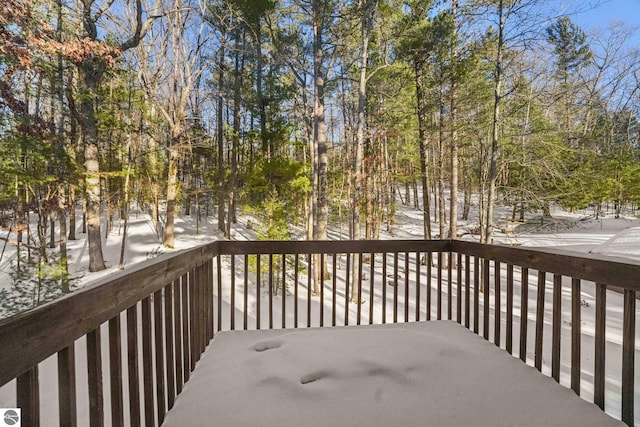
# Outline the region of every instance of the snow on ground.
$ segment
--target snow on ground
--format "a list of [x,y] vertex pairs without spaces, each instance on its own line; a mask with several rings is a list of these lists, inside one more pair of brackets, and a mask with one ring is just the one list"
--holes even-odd
[[[640,243],[640,219],[629,217],[616,219],[608,216],[597,220],[585,213],[571,214],[556,210],[552,212],[552,219],[531,215],[526,223],[511,223],[509,207],[497,208],[496,242],[516,246],[562,246],[566,249],[620,256],[636,257]],[[194,217],[179,216],[176,222],[176,250],[163,248],[147,213],[132,214],[126,245],[125,270],[133,264],[151,261],[154,257],[194,246],[220,237],[214,219],[203,219],[198,225]],[[620,415],[620,373],[622,298],[619,294],[607,292],[607,328],[606,411],[615,416]],[[85,239],[69,242],[70,268],[80,286],[119,271],[117,267],[122,237],[116,225],[104,240],[104,254],[109,269],[98,273],[87,272],[88,256]],[[582,315],[583,347],[582,396],[588,400],[592,397],[594,317],[594,285],[585,282],[582,287],[583,311]],[[392,320],[393,290],[383,285],[390,279],[382,275],[382,259],[376,259],[374,276],[364,281],[363,298],[368,301],[363,307],[363,324],[368,322],[368,304],[375,299],[373,323],[382,323],[381,300],[386,289],[386,322]],[[306,310],[309,303],[312,315],[311,326],[319,326],[319,312],[324,311],[325,326],[330,324],[332,314],[329,309],[333,283],[325,282],[325,301],[314,296],[307,302],[306,276],[300,276],[299,326],[306,326]],[[422,213],[409,207],[399,206],[397,219],[391,232],[382,231],[381,239],[422,239]],[[51,420],[57,420],[55,356],[41,364],[42,412]],[[86,395],[86,369],[79,365],[86,363],[84,339],[76,341],[78,365],[79,426],[87,420]],[[348,303],[342,279],[337,281],[336,323],[354,325],[356,317],[356,306]],[[269,321],[266,305],[268,290],[262,289],[257,292],[252,281],[248,298],[248,329],[256,328],[257,294],[262,300],[261,322],[264,328]],[[528,365],[532,365],[537,272],[529,271],[528,347],[527,352]],[[230,313],[234,313],[237,329],[242,317],[243,292],[239,285],[236,291],[236,307],[229,307],[230,288],[224,288],[222,298],[216,301],[224,310],[223,329],[229,328]],[[563,296],[562,361],[570,361],[570,284],[566,282]],[[398,304],[399,320],[407,304],[411,313],[415,312],[416,264],[413,258],[410,262],[410,294],[400,292]],[[255,231],[247,228],[247,221],[257,222],[255,218],[240,217],[240,222],[232,227],[232,239],[255,240]],[[516,273],[514,287],[514,351],[517,351],[520,302],[520,278]],[[0,389],[0,408],[15,405],[15,385],[11,383]],[[0,264],[0,288],[8,285],[7,264],[15,254],[8,245]],[[544,341],[543,372],[550,374],[550,325],[545,325]],[[289,328],[293,323],[293,288],[288,284],[286,321]],[[463,238],[477,240],[478,236],[470,233],[477,225],[473,219],[461,223],[459,229],[465,234]],[[224,258],[223,265],[224,284],[230,283],[230,259]],[[427,292],[424,280],[421,284],[421,320],[426,318],[424,299]],[[273,318],[280,319],[281,296],[275,296]],[[567,364],[562,364],[561,383],[566,386],[570,378]],[[432,270],[431,295],[435,304],[436,268]],[[346,268],[345,260],[339,256],[337,270],[343,275]],[[551,277],[547,277],[546,300],[551,301]],[[109,383],[105,380],[105,408],[109,407]],[[240,261],[236,259],[236,281],[240,284]],[[494,296],[490,295],[490,316],[495,315]],[[368,284],[373,279],[376,285],[374,294],[369,295]],[[332,235],[345,237],[346,227],[341,231],[332,230]],[[103,360],[109,360],[106,344],[103,348]],[[548,304],[545,309],[547,318],[552,318]],[[640,408],[640,394],[637,395],[635,408]],[[387,259],[387,273],[391,272],[391,260]],[[636,328],[637,342],[640,342],[640,328]],[[108,366],[104,365],[105,378],[108,378]],[[636,361],[640,361],[640,352],[636,350]],[[445,302],[448,296],[445,289],[442,296]],[[455,285],[452,298],[458,297]],[[503,323],[505,306],[501,308]],[[296,235],[301,235],[300,229],[296,227]],[[105,411],[108,425],[109,411]],[[435,318],[435,307],[430,314]],[[640,367],[635,372],[640,377]],[[506,293],[501,300],[506,301]]]

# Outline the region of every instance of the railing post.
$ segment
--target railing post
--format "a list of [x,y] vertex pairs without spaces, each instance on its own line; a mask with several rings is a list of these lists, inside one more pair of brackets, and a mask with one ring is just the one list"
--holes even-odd
[[634,367],[635,343],[636,305],[636,291],[625,289],[624,294],[623,346],[622,363],[622,421],[626,423],[630,426],[634,426],[634,382],[635,378]]
[[21,408],[21,412],[23,425],[36,427],[40,425],[39,400],[39,382],[38,367],[37,365],[32,368],[18,377],[16,380],[17,407]]

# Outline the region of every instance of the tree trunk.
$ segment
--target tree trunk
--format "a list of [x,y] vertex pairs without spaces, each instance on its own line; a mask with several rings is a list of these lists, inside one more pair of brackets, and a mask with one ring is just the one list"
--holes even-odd
[[[361,24],[361,40],[360,65],[360,71],[358,95],[358,108],[357,112],[358,116],[356,136],[356,152],[354,166],[353,216],[353,238],[357,240],[361,239],[360,224],[361,224],[360,211],[360,206],[362,201],[363,169],[363,156],[365,140],[366,118],[366,96],[368,52],[372,23],[372,17],[375,1],[367,0],[362,0],[360,5],[363,7],[363,14]],[[361,279],[360,274],[361,267],[359,263],[361,258],[354,257],[354,266],[353,271],[351,301],[360,303],[358,296]]]
[[[457,105],[457,76],[454,71],[452,75],[450,92],[451,108],[450,116],[451,120],[451,128],[450,157],[451,161],[450,168],[450,210],[449,237],[453,239],[457,238],[458,193],[458,129],[457,116],[458,112]],[[452,14],[454,21],[454,30],[451,57],[454,64],[457,62],[457,52],[456,48],[457,38],[457,16],[458,0],[451,0],[451,6]]]
[[245,37],[245,33],[243,30],[241,40],[235,50],[234,96],[233,111],[233,131],[231,155],[231,171],[229,183],[228,210],[228,227],[232,224],[237,222],[236,212],[237,198],[237,165],[239,146],[239,142],[241,122],[241,98],[242,78],[244,70],[244,65],[246,56],[244,52]]
[[86,216],[87,235],[89,251],[89,271],[94,272],[106,269],[102,249],[100,226],[101,226],[100,211],[101,200],[100,195],[100,175],[97,121],[95,115],[93,94],[97,93],[97,81],[96,74],[101,74],[100,70],[95,67],[90,60],[86,60],[79,68],[80,73],[81,99],[81,124],[83,136],[85,163],[85,188]]
[[494,199],[496,190],[497,172],[497,166],[499,154],[500,114],[501,101],[502,97],[501,91],[502,81],[502,53],[504,45],[504,31],[505,21],[503,13],[503,0],[499,0],[498,5],[499,24],[498,33],[498,41],[495,66],[494,101],[492,128],[492,139],[488,177],[489,185],[486,203],[486,209],[484,243],[492,243],[493,226]]
[[[325,116],[325,83],[326,73],[323,69],[323,27],[325,17],[321,0],[312,0],[313,16],[314,81],[314,107],[313,111],[314,131],[314,142],[317,152],[317,210],[314,231],[314,240],[327,240],[328,212],[328,166],[327,143]],[[314,293],[319,294],[322,279],[319,275],[320,271],[320,257],[315,255],[314,270]]]
[[443,85],[444,83],[444,77],[442,74],[439,95],[438,148],[437,170],[438,174],[438,199],[439,231],[439,238],[443,239],[447,238],[446,233],[446,215],[445,192],[445,146],[445,115]]
[[427,133],[427,120],[426,115],[427,111],[426,102],[424,95],[423,71],[420,63],[415,62],[415,76],[416,90],[419,139],[420,164],[423,206],[423,233],[425,239],[431,239],[431,219],[429,194],[430,184],[428,174],[429,153],[428,150],[429,143]]
[[179,149],[175,140],[169,150],[169,159],[167,181],[167,189],[166,212],[164,235],[163,245],[168,248],[174,248],[175,244],[174,228],[177,191],[177,177],[179,153]]
[[217,162],[218,172],[217,176],[218,230],[223,232],[227,240],[230,236],[230,232],[225,225],[225,211],[224,166],[224,138],[223,107],[224,63],[224,54],[225,48],[223,42],[220,47],[219,55],[218,74],[217,129]]

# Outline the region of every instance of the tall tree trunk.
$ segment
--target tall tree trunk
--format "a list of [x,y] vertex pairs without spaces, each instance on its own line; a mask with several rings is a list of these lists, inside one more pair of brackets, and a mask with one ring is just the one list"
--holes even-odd
[[243,30],[241,39],[236,38],[237,44],[235,51],[234,90],[233,115],[233,131],[231,155],[231,171],[229,183],[228,210],[228,227],[232,224],[237,222],[236,212],[237,196],[237,165],[240,133],[241,121],[241,97],[242,79],[246,54],[244,53],[245,33]]
[[273,148],[267,132],[266,101],[263,93],[262,74],[262,66],[263,62],[262,57],[262,40],[261,21],[259,18],[256,27],[256,93],[258,105],[260,129],[260,135],[263,159],[270,159],[273,153],[272,152]]
[[168,248],[175,248],[175,240],[174,229],[176,205],[177,191],[177,180],[179,153],[179,148],[177,145],[179,144],[178,137],[174,135],[172,137],[173,142],[169,150],[169,158],[167,180],[166,213],[163,245]]
[[431,219],[429,194],[430,184],[428,174],[429,152],[427,130],[427,112],[426,101],[424,97],[424,86],[422,65],[416,61],[414,65],[415,69],[415,78],[416,90],[419,139],[420,162],[423,208],[423,233],[425,239],[431,239]]
[[80,103],[81,115],[81,124],[83,136],[85,164],[85,190],[86,212],[87,235],[89,251],[89,271],[94,272],[106,269],[102,250],[100,226],[101,226],[100,213],[101,198],[100,193],[100,173],[98,139],[98,129],[95,115],[94,96],[98,89],[98,80],[103,71],[104,65],[95,65],[91,59],[86,59],[79,68],[80,76],[81,99]]
[[445,192],[445,147],[445,128],[446,124],[445,117],[446,114],[444,106],[445,104],[443,83],[444,85],[444,75],[441,75],[441,82],[439,94],[439,109],[438,132],[438,156],[437,161],[438,183],[438,207],[439,229],[439,239],[446,239],[446,215]]
[[[457,76],[455,70],[452,76],[450,89],[451,111],[450,113],[451,125],[450,158],[451,160],[450,169],[450,210],[449,237],[453,239],[457,238],[458,193],[458,129],[457,116],[458,112],[457,103]],[[454,21],[454,30],[451,56],[453,64],[457,64],[457,20],[458,0],[451,0],[451,8]],[[454,65],[453,70],[457,69]]]
[[492,140],[490,156],[490,161],[488,173],[488,181],[489,186],[487,196],[486,207],[484,243],[492,243],[493,228],[494,228],[493,220],[497,175],[497,165],[499,152],[500,119],[501,121],[500,111],[502,96],[502,54],[504,46],[504,32],[505,20],[503,12],[503,0],[499,0],[498,7],[499,22],[497,48],[495,66],[494,101],[492,128]]
[[[100,82],[104,76],[108,59],[97,54],[85,57],[77,66],[79,73],[81,127],[83,136],[85,159],[85,184],[87,225],[88,229],[87,234],[89,250],[89,271],[93,272],[102,270],[106,268],[104,261],[102,250],[100,227],[100,177],[98,135],[98,129],[94,103],[97,97]],[[94,0],[81,0],[78,5],[82,15],[83,38],[93,41],[98,41],[98,32],[96,23],[105,10],[96,11],[92,14],[92,9],[96,9]],[[117,49],[121,53],[137,46],[143,36],[144,28],[142,19],[143,13],[142,0],[135,0],[135,25],[131,37],[126,39]]]
[[[361,24],[361,40],[360,71],[358,97],[358,118],[356,136],[356,150],[354,166],[353,216],[353,238],[357,240],[361,239],[360,224],[361,224],[360,211],[360,206],[362,201],[363,169],[363,155],[365,140],[366,118],[366,95],[368,52],[372,23],[372,17],[375,1],[368,0],[364,0],[359,3],[363,14]],[[361,269],[360,262],[360,258],[354,256],[354,261],[351,300],[357,303],[360,303],[358,296],[361,279],[360,274]]]
[[128,228],[129,208],[129,203],[130,195],[129,193],[131,169],[131,141],[132,137],[130,134],[129,136],[126,149],[127,153],[126,158],[126,164],[124,165],[126,172],[124,186],[124,193],[123,208],[122,208],[124,224],[121,244],[121,248],[118,269],[124,269],[124,259]]
[[[314,240],[327,240],[328,212],[328,162],[325,114],[325,72],[323,65],[323,28],[325,16],[322,0],[313,0],[312,4],[313,14],[314,85],[314,108],[313,112],[314,128],[314,144],[316,148],[317,174],[317,198],[316,219],[314,229]],[[314,293],[318,294],[320,290],[320,257],[316,256],[314,275]]]
[[224,166],[224,155],[223,108],[224,62],[225,44],[223,40],[220,47],[218,65],[218,75],[217,128],[217,162],[218,172],[217,176],[218,230],[222,231],[227,239],[230,237],[230,231],[225,225],[225,211]]
[[[64,125],[65,121],[64,104],[64,67],[62,55],[58,54],[57,60],[56,93],[58,108],[58,119],[56,149],[56,159],[58,171],[58,175],[61,179],[58,185],[58,215],[60,235],[60,254],[61,282],[61,289],[64,294],[70,291],[68,278],[67,227],[67,207],[66,180],[67,176],[64,137]],[[62,0],[58,0],[57,5],[57,19],[56,38],[58,42],[62,42],[62,11],[63,7]]]

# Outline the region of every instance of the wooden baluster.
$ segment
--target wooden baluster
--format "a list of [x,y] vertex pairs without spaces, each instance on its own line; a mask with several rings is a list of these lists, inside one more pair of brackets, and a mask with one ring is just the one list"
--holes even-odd
[[103,389],[102,376],[101,342],[100,337],[100,326],[86,335],[87,347],[88,388],[89,398],[89,423],[91,427],[102,427],[104,423]]
[[409,322],[409,253],[405,252],[404,257],[405,262],[404,265],[404,318],[404,322]]
[[363,253],[358,253],[358,284],[357,299],[358,297],[357,306],[357,325],[361,325],[361,320],[362,298],[362,278],[363,270],[362,266],[363,258]]
[[199,350],[200,356],[203,353],[208,342],[209,321],[210,317],[209,316],[210,308],[212,304],[212,300],[209,299],[210,294],[209,289],[213,283],[209,276],[209,262],[204,262],[206,263],[197,268],[200,270],[199,283],[200,306],[199,307],[199,317],[200,321],[199,326],[199,333],[200,337],[199,342],[200,345]]
[[527,267],[521,267],[521,295],[520,302],[521,300],[520,319],[520,333],[519,356],[522,361],[526,363],[527,340],[528,326],[528,290],[529,272]]
[[273,294],[274,290],[273,285],[273,254],[268,254],[268,259],[268,307],[269,329],[273,329]]
[[442,274],[443,256],[442,252],[438,252],[438,256],[437,257],[438,261],[437,278],[437,320],[441,320],[442,318]]
[[432,295],[431,294],[431,285],[432,277],[431,279],[432,269],[432,254],[430,251],[426,256],[425,260],[427,268],[427,272],[426,299],[426,320],[431,320]]
[[140,390],[139,379],[138,356],[139,352],[138,341],[138,313],[136,304],[127,309],[127,354],[128,376],[129,412],[129,418],[131,427],[137,427],[141,425],[140,408]]
[[188,280],[189,322],[188,324],[189,328],[189,344],[190,364],[189,371],[193,371],[195,368],[197,353],[197,348],[196,341],[197,343],[196,322],[197,321],[196,314],[196,285],[195,270],[191,270],[188,275]]
[[123,393],[122,389],[123,385],[122,360],[121,327],[119,315],[109,320],[109,356],[110,378],[111,404],[112,427],[120,427],[124,426]]
[[313,268],[313,263],[312,254],[308,253],[307,256],[308,261],[307,270],[307,328],[311,327],[311,308],[312,286]]
[[606,333],[606,285],[597,283],[596,286],[596,302],[595,313],[596,317],[595,324],[595,355],[594,378],[594,403],[604,411],[605,399],[605,355]]
[[190,334],[190,328],[189,321],[191,320],[190,309],[190,304],[191,298],[189,292],[189,279],[188,274],[184,274],[181,279],[182,330],[182,342],[183,364],[183,375],[185,384],[189,380],[190,376],[192,358],[190,345],[191,341]]
[[636,291],[624,289],[623,336],[622,373],[622,421],[626,423],[630,426],[634,426],[634,381],[635,377],[634,372],[635,340],[636,306]]
[[465,254],[465,281],[464,279],[465,285],[465,326],[468,330],[470,327],[470,284],[471,280],[470,269],[470,256]]
[[456,309],[456,319],[457,323],[462,324],[462,278],[461,280],[462,274],[462,253],[456,254],[457,260],[456,266],[457,270],[456,277],[457,290]]
[[576,394],[580,395],[581,352],[581,284],[580,279],[572,278],[572,310],[571,327],[572,331],[571,360],[571,388]]
[[[415,293],[415,320],[420,322],[421,297],[420,293],[421,283],[421,267],[420,252],[416,252],[415,255],[416,274],[415,275],[416,288]],[[373,305],[373,302],[370,304]],[[373,275],[372,278],[373,281]]]
[[514,297],[513,292],[513,274],[514,268],[512,264],[507,264],[507,304],[506,311],[507,309],[506,318],[506,350],[509,354],[513,354],[513,301]]
[[[222,277],[221,257],[219,254],[216,258],[216,267],[217,289],[217,329],[212,327],[210,331],[210,339],[213,338],[213,330],[221,331],[222,329]],[[211,278],[207,285],[207,289],[210,289],[210,300],[209,298],[210,307],[209,311],[212,323],[214,318],[213,309],[213,276],[211,273]],[[235,278],[235,268],[232,272],[232,277]],[[231,310],[235,313],[235,306],[231,306]],[[211,270],[213,267],[211,262],[209,265]]]
[[[299,254],[296,253],[294,259],[294,328],[298,328],[298,318],[299,296]],[[247,308],[245,306],[245,317]],[[335,263],[335,258],[334,261]]]
[[337,292],[337,257],[335,253],[332,256],[332,323],[331,321],[332,326],[336,326],[336,320],[337,312],[336,314]]
[[535,366],[540,372],[542,368],[543,335],[544,325],[544,312],[545,298],[546,276],[546,272],[538,271],[537,296],[536,319],[535,353]]
[[375,260],[375,253],[370,253],[370,278],[369,301],[369,324],[373,324],[373,312],[375,292],[374,291],[374,276],[375,272],[374,268]]
[[501,267],[500,262],[494,260],[494,344],[499,347],[501,343]]
[[77,426],[76,384],[75,369],[75,347],[73,342],[68,346],[58,352],[58,382],[59,404],[59,416],[60,426],[67,427],[73,427]]
[[398,253],[396,252],[394,253],[393,276],[393,324],[397,323],[398,319],[398,261]]
[[286,266],[286,254],[282,254],[282,272],[281,295],[282,310],[281,319],[281,326],[283,329],[286,328],[286,302],[287,296],[286,273],[287,273]]
[[261,330],[261,309],[260,311],[261,306],[260,301],[261,303],[261,254],[256,254],[256,314],[256,329]]
[[165,391],[164,358],[164,351],[163,347],[164,341],[163,333],[162,290],[159,290],[154,293],[154,333],[155,338],[154,342],[155,356],[156,390],[158,424],[161,425],[164,420],[166,409]]
[[347,253],[346,258],[346,264],[345,287],[345,298],[344,302],[345,310],[344,316],[345,320],[345,326],[349,325],[349,296],[350,290],[349,283],[350,285],[351,263],[351,253]]
[[173,334],[174,326],[172,305],[173,301],[173,283],[172,283],[164,287],[164,302],[165,324],[165,332],[166,366],[165,368],[167,380],[167,411],[173,407],[176,394],[175,389],[176,377],[174,367],[174,338]]
[[447,319],[452,321],[452,293],[453,289],[452,282],[452,253],[448,251],[447,256]]
[[[320,283],[320,317],[319,321],[320,323],[320,327],[324,327],[324,286],[325,264],[325,253],[320,254],[320,279],[319,277]],[[346,307],[348,307],[348,301],[346,301]],[[346,294],[345,297],[346,299]]]
[[490,297],[490,279],[489,275],[490,271],[490,263],[489,259],[484,259],[483,262],[482,276],[483,300],[484,304],[483,311],[483,336],[485,340],[489,340]]
[[152,343],[151,305],[150,297],[142,299],[142,346],[143,360],[142,364],[143,372],[143,386],[144,402],[145,426],[150,427],[154,427],[155,423],[155,408],[153,390],[153,368],[152,351],[151,347]]
[[386,314],[387,292],[387,280],[388,282],[387,273],[387,254],[385,251],[382,255],[382,285],[381,283],[382,289],[382,323],[385,324],[386,322]]
[[[244,254],[244,265],[243,269],[244,277],[243,289],[244,293],[243,318],[243,329],[247,331],[248,325],[248,295],[249,291],[248,286],[248,281],[249,263],[248,254]],[[297,303],[297,285],[298,263],[298,255],[296,255],[296,265],[295,269],[296,277],[296,305]],[[296,319],[296,328],[297,326],[297,305],[296,308],[296,313],[295,311]],[[220,295],[218,295],[218,299],[220,299]],[[220,310],[217,311],[220,313]]]
[[[235,305],[236,291],[235,287],[236,283],[235,276],[236,268],[235,255],[230,255],[230,302],[230,330],[235,330]],[[218,294],[218,300],[222,300],[222,295]],[[220,309],[218,309],[218,313],[222,313]],[[220,324],[219,320],[217,323]]]
[[474,284],[473,282],[474,290],[474,327],[473,329],[474,333],[479,334],[479,300],[480,268],[479,257],[474,256]]
[[561,310],[562,288],[562,276],[554,273],[553,288],[553,302],[552,325],[552,376],[558,383],[560,380],[560,357],[561,335]]
[[173,327],[174,331],[174,346],[175,356],[174,360],[175,366],[175,379],[176,395],[181,393],[183,384],[183,377],[182,366],[183,362],[182,357],[182,337],[181,320],[182,316],[181,305],[181,280],[177,278],[174,282],[173,303],[173,308],[174,312],[173,317],[174,323]]

